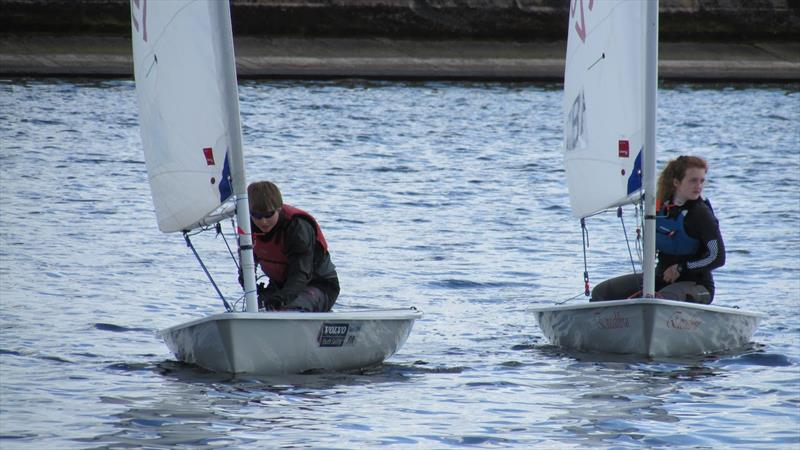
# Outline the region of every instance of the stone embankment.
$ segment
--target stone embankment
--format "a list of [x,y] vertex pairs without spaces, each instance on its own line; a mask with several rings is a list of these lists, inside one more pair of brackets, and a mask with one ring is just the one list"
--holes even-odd
[[[239,76],[248,77],[331,77],[509,79],[559,79],[563,74],[566,26],[571,3],[588,5],[591,0],[231,0]],[[800,0],[660,0],[660,76],[664,79],[706,80],[800,81]],[[129,0],[0,0],[0,74],[7,76],[131,76]],[[163,0],[137,0],[144,3]]]

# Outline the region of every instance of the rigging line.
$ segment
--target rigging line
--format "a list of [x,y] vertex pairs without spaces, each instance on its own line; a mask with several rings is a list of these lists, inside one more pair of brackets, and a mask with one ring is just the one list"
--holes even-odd
[[217,236],[222,235],[223,239],[224,242],[238,271],[240,268],[237,260],[233,253],[231,248],[224,233],[222,232],[222,228],[220,223],[218,222],[215,227],[217,235]]
[[192,236],[198,235],[213,228],[213,226],[203,226],[195,229],[197,231],[191,230],[184,230],[183,233]]
[[642,230],[644,226],[643,222],[644,212],[644,208],[643,197],[639,203],[634,209],[635,213],[635,221],[637,225],[636,234],[635,248],[639,263],[641,267],[643,260],[642,252],[643,254],[642,243]]
[[572,297],[566,299],[555,303],[557,305],[561,305],[575,299],[585,294],[582,292],[581,292]]
[[604,214],[608,213],[611,210],[607,209],[604,209],[588,215],[584,217],[587,218],[588,218]]
[[584,273],[584,294],[586,297],[590,297],[589,280],[588,270],[587,255],[587,250],[589,243],[588,234],[588,230],[586,226],[585,218],[581,218],[580,222],[582,231],[583,251]]
[[620,219],[622,225],[623,231],[624,237],[625,235],[625,240],[629,254],[630,261],[632,265],[633,273],[636,274],[636,269],[632,251],[631,248],[630,241],[628,237],[623,216],[623,211],[620,205],[617,210],[617,215]]
[[[242,303],[245,299],[245,295],[243,293],[243,295],[238,298],[238,299],[234,301],[233,308],[236,310],[244,311],[246,308],[246,304]],[[239,305],[241,304],[242,306]]]
[[233,311],[231,307],[223,295],[213,279],[213,278],[203,262],[195,248],[193,246],[187,232],[184,232],[184,237],[188,247],[191,249],[201,266],[211,283],[214,288],[221,299],[226,309],[226,311],[231,312]]

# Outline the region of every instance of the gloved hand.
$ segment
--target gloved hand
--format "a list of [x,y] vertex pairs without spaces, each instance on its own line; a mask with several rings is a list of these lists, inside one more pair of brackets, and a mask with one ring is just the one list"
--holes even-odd
[[257,295],[258,299],[259,309],[265,309],[269,311],[280,310],[282,309],[283,305],[275,296],[271,296],[268,294],[268,290],[264,283],[257,283]]

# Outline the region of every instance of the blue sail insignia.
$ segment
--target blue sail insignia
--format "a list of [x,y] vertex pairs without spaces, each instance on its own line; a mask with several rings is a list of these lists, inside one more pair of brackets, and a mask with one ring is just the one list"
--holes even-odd
[[225,202],[232,194],[232,181],[231,177],[229,161],[228,152],[226,151],[221,179],[218,187],[220,195],[220,203]]
[[642,188],[642,183],[642,159],[643,147],[638,153],[634,162],[634,166],[632,171],[628,178],[627,190],[627,194],[629,195]]

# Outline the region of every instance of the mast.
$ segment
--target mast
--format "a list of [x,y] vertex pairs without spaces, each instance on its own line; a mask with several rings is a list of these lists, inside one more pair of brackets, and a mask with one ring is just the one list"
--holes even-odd
[[223,80],[223,98],[227,104],[225,109],[227,125],[231,146],[229,150],[231,173],[233,184],[233,190],[236,201],[236,220],[238,227],[238,236],[247,312],[258,312],[255,276],[255,266],[253,253],[246,179],[243,157],[242,142],[238,96],[238,91],[229,1],[209,1],[209,8],[216,8],[216,14],[212,14],[217,20],[218,29],[224,31],[220,33],[221,38],[217,43],[219,50],[216,54],[227,61],[218,66],[223,68],[220,74]]
[[656,210],[655,205],[656,183],[656,131],[658,64],[658,0],[651,0],[646,2],[645,9],[646,27],[645,50],[646,57],[645,66],[645,141],[642,167],[643,173],[643,185],[645,196],[644,246],[643,277],[643,298],[655,298],[655,246]]

